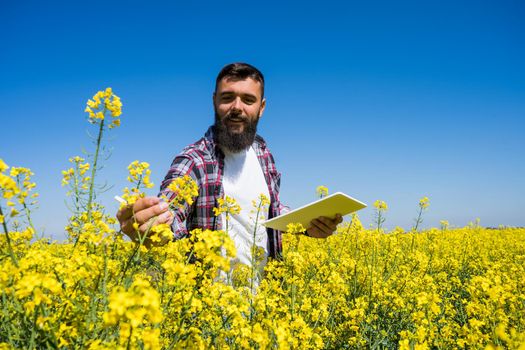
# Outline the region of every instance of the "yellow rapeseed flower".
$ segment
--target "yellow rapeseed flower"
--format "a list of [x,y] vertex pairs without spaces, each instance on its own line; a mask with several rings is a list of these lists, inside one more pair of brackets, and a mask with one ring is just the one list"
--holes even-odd
[[0,160],[0,173],[1,173],[8,169],[9,167],[1,158]]
[[16,195],[20,192],[20,190],[16,183],[14,179],[13,179],[9,176],[2,173],[0,173],[0,191],[5,199],[9,199]]
[[127,179],[130,182],[142,187],[149,188],[153,187],[154,184],[150,181],[151,170],[149,168],[150,164],[146,162],[140,162],[136,160],[130,163],[128,167],[129,175]]
[[419,205],[421,209],[427,209],[429,205],[429,201],[428,197],[424,196],[426,197],[421,198],[419,202]]
[[218,207],[213,209],[215,216],[219,216],[220,214],[225,213],[230,215],[234,215],[239,214],[241,209],[234,198],[227,196],[223,197],[225,198],[219,198],[218,201]]
[[179,177],[175,178],[167,187],[169,191],[171,191],[170,197],[166,199],[170,206],[176,208],[182,206],[186,203],[189,207],[192,205],[195,197],[198,196],[198,187],[195,181],[188,175],[186,175]]
[[301,223],[289,223],[286,228],[286,232],[290,234],[296,234],[305,232],[305,229]]
[[157,243],[161,243],[166,242],[172,239],[173,237],[173,233],[169,225],[165,223],[161,224],[159,224],[152,227],[150,231],[150,235],[149,237],[152,242]]
[[110,129],[120,125],[120,120],[119,118],[122,113],[122,103],[119,97],[113,93],[112,89],[108,87],[106,90],[97,92],[93,97],[87,101],[85,111],[89,115],[87,120],[91,123],[96,124],[104,121],[106,112],[110,112],[112,119],[108,126]]
[[259,196],[259,201],[261,206],[264,207],[269,206],[270,204],[270,199],[265,195],[261,193]]
[[374,206],[377,210],[381,211],[385,211],[388,210],[388,206],[387,206],[386,202],[385,202],[381,200],[377,200],[374,202]]

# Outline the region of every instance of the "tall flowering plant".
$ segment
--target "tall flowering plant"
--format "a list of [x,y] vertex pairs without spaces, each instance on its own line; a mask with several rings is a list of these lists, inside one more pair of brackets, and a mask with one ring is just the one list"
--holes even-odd
[[122,112],[122,103],[119,97],[113,92],[112,88],[109,87],[104,90],[98,91],[92,98],[87,101],[85,111],[88,115],[87,119],[89,123],[95,125],[97,134],[92,137],[95,148],[93,153],[88,152],[88,161],[82,157],[78,156],[73,157],[69,160],[72,166],[62,172],[63,177],[62,185],[68,187],[68,194],[71,199],[70,208],[73,213],[70,219],[70,224],[67,230],[69,234],[69,238],[77,244],[81,233],[82,229],[79,223],[83,215],[86,216],[88,222],[94,223],[103,213],[103,208],[94,202],[97,192],[104,190],[102,187],[97,188],[96,179],[97,173],[101,169],[100,158],[103,152],[103,138],[106,130],[120,126],[120,119]]

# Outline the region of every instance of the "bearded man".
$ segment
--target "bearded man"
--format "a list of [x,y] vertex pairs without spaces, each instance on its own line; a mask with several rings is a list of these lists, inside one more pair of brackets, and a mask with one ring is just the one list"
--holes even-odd
[[[138,237],[133,225],[134,220],[139,224],[139,230],[143,233],[147,231],[151,219],[155,218],[156,223],[167,223],[171,225],[174,239],[186,238],[194,228],[216,230],[224,229],[224,216],[215,216],[213,208],[218,207],[218,199],[227,196],[234,198],[241,208],[240,213],[230,217],[228,232],[235,244],[239,261],[248,265],[251,260],[251,248],[254,243],[264,251],[264,257],[278,257],[282,251],[281,232],[261,226],[254,227],[252,202],[259,200],[261,193],[270,200],[268,211],[262,214],[268,219],[278,216],[287,209],[279,200],[280,174],[276,168],[274,159],[265,142],[256,132],[258,123],[266,107],[266,100],[264,96],[264,77],[258,69],[246,63],[233,63],[224,67],[217,76],[213,100],[215,115],[215,122],[200,140],[188,146],[174,159],[161,187],[159,196],[164,195],[170,198],[174,195],[167,187],[177,177],[188,175],[195,181],[199,189],[194,203],[173,211],[157,197],[147,197],[139,200],[131,206],[121,209],[117,214],[122,230],[134,241]],[[312,237],[325,238],[332,234],[342,219],[340,215],[334,219],[320,217],[312,221],[305,234]]]

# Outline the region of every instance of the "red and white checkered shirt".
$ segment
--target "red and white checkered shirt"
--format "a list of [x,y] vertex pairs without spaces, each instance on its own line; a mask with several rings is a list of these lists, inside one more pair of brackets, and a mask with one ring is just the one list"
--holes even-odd
[[[224,154],[214,141],[213,134],[213,127],[210,127],[203,138],[185,148],[173,161],[169,170],[162,183],[159,195],[166,195],[169,199],[175,195],[166,188],[177,177],[188,175],[195,181],[199,188],[199,193],[191,206],[186,205],[174,212],[175,216],[172,228],[175,238],[179,239],[188,236],[190,231],[197,228],[215,230],[220,230],[222,226],[221,217],[214,215],[213,208],[218,207],[218,199],[224,196],[222,180],[224,165]],[[270,196],[270,203],[268,219],[278,216],[282,211],[287,209],[279,200],[280,179],[281,175],[276,168],[274,159],[262,137],[256,135],[255,140],[252,146],[260,163],[268,188]],[[279,257],[282,251],[281,232],[273,229],[267,229],[268,235],[268,250],[271,257]]]

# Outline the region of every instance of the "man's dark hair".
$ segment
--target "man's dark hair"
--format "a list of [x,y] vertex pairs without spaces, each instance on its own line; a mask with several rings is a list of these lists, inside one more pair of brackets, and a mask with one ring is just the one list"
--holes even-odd
[[258,81],[261,85],[261,96],[264,97],[264,76],[258,69],[251,65],[246,63],[239,62],[235,63],[232,63],[225,66],[222,69],[219,73],[216,80],[215,91],[217,91],[217,87],[220,81],[225,78],[235,80],[244,80],[248,78]]

